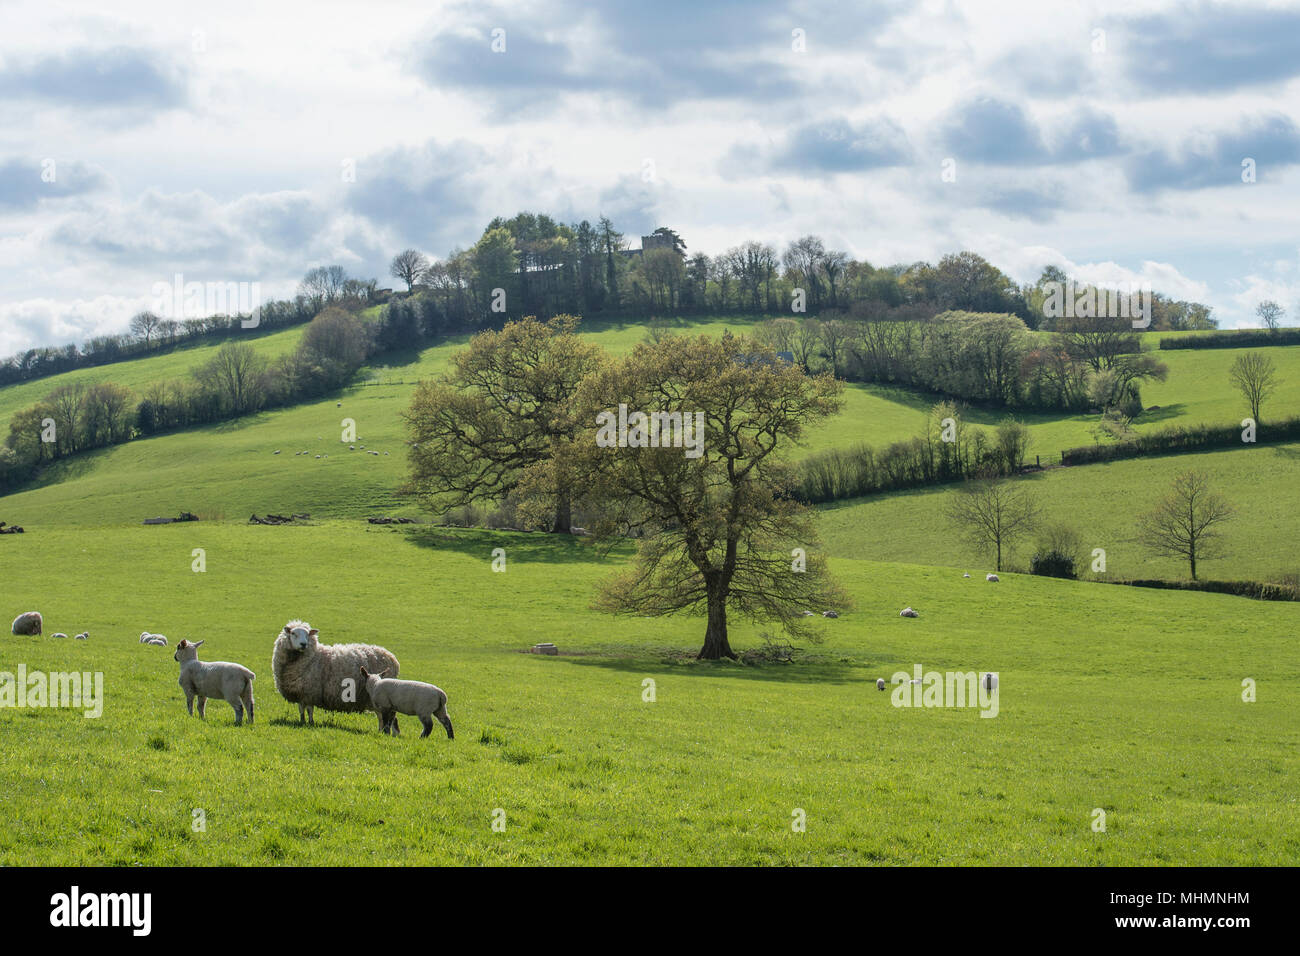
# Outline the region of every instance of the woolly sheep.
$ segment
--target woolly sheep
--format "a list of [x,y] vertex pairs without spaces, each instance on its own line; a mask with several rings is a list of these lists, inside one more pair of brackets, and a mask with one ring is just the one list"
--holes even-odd
[[453,727],[446,709],[447,697],[444,691],[434,685],[418,681],[386,679],[383,673],[371,674],[363,666],[359,672],[365,680],[372,707],[377,714],[381,731],[397,736],[396,714],[400,713],[419,717],[423,727],[422,739],[430,735],[434,716],[443,726],[449,739],[454,739]]
[[68,637],[67,633],[57,632],[52,635],[52,637],[57,639],[60,638],[66,639]]
[[89,635],[88,632],[83,632],[76,635],[75,638],[77,640],[88,640]]
[[194,698],[198,696],[198,710],[200,718],[205,718],[205,708],[208,697],[221,697],[234,708],[236,725],[242,725],[245,708],[251,725],[254,721],[253,672],[244,666],[229,662],[202,662],[197,659],[198,648],[204,644],[203,640],[192,642],[182,639],[178,644],[173,658],[180,663],[179,684],[186,694],[187,710],[192,717],[194,710]]
[[967,579],[971,577],[972,576],[968,573],[963,573],[963,578]]
[[900,617],[912,618],[916,618],[920,615],[910,606],[903,609],[900,613]]
[[31,611],[19,615],[13,622],[11,628],[13,634],[19,636],[34,636],[42,634],[43,618],[39,612]]
[[287,623],[277,637],[273,649],[272,669],[276,688],[286,701],[298,704],[301,722],[314,724],[314,708],[345,712],[364,712],[372,709],[366,685],[360,674],[362,666],[373,672],[385,671],[396,677],[400,666],[396,657],[384,648],[368,644],[321,645],[318,641],[318,630],[298,619]]
[[880,691],[884,691],[886,688],[886,681],[882,678],[878,678],[876,682],[877,689]]
[[832,610],[827,610],[822,613],[823,618],[838,618],[838,613]]
[[991,582],[998,582],[999,578],[997,574],[989,573],[986,577],[986,581]]
[[146,643],[152,646],[168,646],[168,641],[163,635],[152,635]]
[[991,672],[987,672],[981,675],[981,685],[985,691],[991,693],[998,688],[998,675]]

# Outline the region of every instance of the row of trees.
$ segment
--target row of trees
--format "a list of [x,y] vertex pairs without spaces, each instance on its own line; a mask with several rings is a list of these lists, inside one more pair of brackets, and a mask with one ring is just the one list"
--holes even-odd
[[821,361],[836,375],[854,381],[906,385],[973,402],[1016,408],[1075,410],[1121,408],[1133,414],[1141,410],[1141,382],[1166,379],[1168,366],[1141,351],[1141,343],[1128,318],[1082,317],[1064,320],[1050,337],[1032,334],[1023,321],[1014,315],[949,311],[923,320],[893,319],[861,320],[842,313],[823,313],[823,319],[773,319],[760,324],[756,333],[776,350],[790,352],[796,362],[808,370]]
[[[964,251],[942,257],[938,263],[919,262],[878,267],[829,247],[815,235],[800,237],[782,249],[751,239],[713,256],[689,250],[679,233],[667,227],[657,227],[645,249],[634,250],[608,218],[565,225],[544,214],[520,213],[510,219],[495,218],[473,245],[435,261],[413,248],[395,255],[389,271],[412,292],[429,291],[449,326],[461,330],[527,315],[550,316],[567,313],[591,316],[610,311],[633,311],[643,314],[822,312],[827,309],[849,312],[858,318],[928,318],[945,311],[1012,314],[1032,328],[1053,328],[1058,320],[1047,316],[1044,306],[1051,283],[1066,283],[1070,277],[1055,267],[1046,268],[1035,284],[1020,285],[975,252]],[[1215,328],[1208,306],[1153,296],[1152,329]]]
[[[145,309],[129,319],[127,334],[96,336],[82,344],[28,349],[0,360],[0,387],[76,370],[129,360],[149,353],[217,337],[232,337],[248,333],[244,323],[254,318],[251,313],[218,313],[206,316],[176,319]],[[304,275],[294,298],[256,304],[256,330],[267,331],[303,324],[330,306],[356,311],[381,300],[376,279],[364,280],[348,276],[343,268],[336,265],[311,269]],[[224,302],[239,298],[223,289],[219,300]],[[201,307],[199,303],[184,306],[186,311]],[[182,309],[182,303],[173,303],[176,309]]]
[[224,343],[210,359],[194,368],[186,378],[151,384],[139,394],[112,381],[90,384],[78,380],[58,387],[33,405],[14,414],[0,452],[0,493],[25,481],[42,465],[93,449],[173,429],[220,421],[322,395],[348,382],[366,358],[373,344],[365,324],[353,313],[331,306],[315,316],[294,352],[269,360],[248,343],[235,341]]

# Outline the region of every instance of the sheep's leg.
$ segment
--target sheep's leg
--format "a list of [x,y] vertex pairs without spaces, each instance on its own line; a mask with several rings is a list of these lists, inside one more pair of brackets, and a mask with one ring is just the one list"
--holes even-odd
[[389,724],[392,736],[396,737],[400,735],[396,711],[394,710],[389,712]]
[[385,718],[386,715],[381,711],[376,711],[380,732],[384,734],[388,733],[387,724]]
[[198,695],[198,713],[201,719],[205,719],[205,710],[207,699],[204,695]]
[[300,724],[306,724],[306,708],[304,704],[300,703],[299,704],[300,720]]
[[454,739],[454,734],[452,725],[446,707],[446,699],[444,697],[434,715],[446,730],[448,739]]
[[194,710],[193,706],[194,702],[194,694],[188,690],[186,691],[187,707],[188,715],[193,716]]
[[243,699],[247,710],[249,724],[254,723],[254,699],[251,681],[246,687],[243,695]]
[[419,719],[423,727],[423,732],[420,736],[420,740],[429,736],[432,730],[433,720],[431,716],[427,715],[419,715]]
[[242,725],[244,709],[241,700],[237,697],[229,702],[235,713],[235,722],[236,726]]

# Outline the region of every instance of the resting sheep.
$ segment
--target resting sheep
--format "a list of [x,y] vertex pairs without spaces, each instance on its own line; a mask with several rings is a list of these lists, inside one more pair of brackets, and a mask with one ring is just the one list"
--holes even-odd
[[19,636],[37,636],[42,634],[43,620],[39,612],[32,611],[21,614],[13,621],[11,629],[13,634]]
[[55,639],[60,638],[66,639],[68,636],[66,633],[58,632],[52,635]]
[[272,666],[276,688],[288,703],[298,703],[301,722],[314,724],[314,708],[345,712],[363,712],[371,709],[371,703],[361,671],[363,666],[372,671],[397,675],[400,665],[395,656],[382,647],[366,644],[321,645],[318,641],[318,631],[305,622],[296,620],[285,625],[274,643]]
[[173,656],[180,664],[179,684],[186,694],[188,712],[192,717],[194,710],[194,698],[198,696],[198,710],[200,718],[204,718],[207,697],[221,697],[235,710],[235,725],[241,725],[246,707],[250,725],[254,722],[253,672],[240,664],[227,662],[202,662],[197,659],[198,649],[205,641],[191,642],[181,639]]
[[395,715],[399,713],[419,717],[423,727],[422,739],[430,735],[435,716],[445,729],[448,739],[454,739],[453,727],[446,709],[447,697],[444,691],[434,685],[423,682],[385,678],[383,673],[371,674],[363,666],[360,672],[365,681],[372,708],[377,714],[381,732],[399,736]]
[[986,575],[986,581],[991,582],[997,582],[1000,580],[997,574],[991,573]]

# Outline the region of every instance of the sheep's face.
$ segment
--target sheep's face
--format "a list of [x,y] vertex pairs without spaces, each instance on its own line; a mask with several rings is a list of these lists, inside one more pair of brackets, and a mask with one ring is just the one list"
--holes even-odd
[[188,661],[197,659],[198,648],[204,641],[192,642],[182,639],[177,646],[174,656],[174,660],[181,663]]
[[297,652],[303,652],[316,647],[318,630],[302,626],[291,627],[287,624],[283,632],[288,639],[291,649]]

